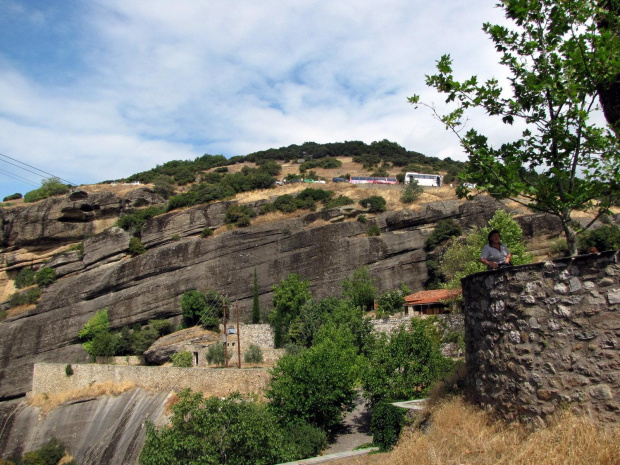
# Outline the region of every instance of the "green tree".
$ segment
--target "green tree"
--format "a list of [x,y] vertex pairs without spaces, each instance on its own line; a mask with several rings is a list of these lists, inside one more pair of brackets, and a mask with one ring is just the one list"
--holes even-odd
[[374,282],[365,266],[354,271],[352,278],[346,277],[342,283],[343,297],[349,299],[353,305],[367,311],[373,307],[377,292]]
[[377,316],[384,315],[392,315],[397,312],[402,311],[405,303],[404,294],[400,289],[392,289],[394,290],[387,291],[380,295],[378,299],[378,311]]
[[261,349],[258,345],[254,344],[250,344],[248,349],[244,355],[244,361],[247,363],[251,363],[255,364],[263,362],[263,354]]
[[579,238],[579,250],[584,253],[587,253],[593,247],[595,248],[600,252],[608,250],[616,250],[620,249],[620,228],[615,225],[604,225],[596,229],[587,232]]
[[220,366],[224,366],[226,364],[226,360],[230,360],[232,357],[232,351],[226,351],[223,344],[215,343],[210,345],[207,351],[206,355],[206,359],[209,364],[215,364]]
[[69,192],[69,187],[61,182],[59,178],[51,177],[41,181],[41,187],[32,191],[28,192],[24,195],[24,202],[29,203],[35,202],[52,196],[65,194]]
[[254,270],[253,293],[252,321],[253,324],[258,324],[260,321],[260,317],[259,294],[258,283],[257,270],[255,266]]
[[412,319],[408,327],[402,326],[388,337],[384,332],[380,335],[373,351],[370,355],[368,364],[362,375],[362,384],[365,395],[373,408],[382,401],[392,401],[416,399],[424,397],[433,382],[449,373],[452,368],[452,361],[444,357],[441,352],[441,338],[433,318],[423,320],[419,319]]
[[[501,87],[495,78],[480,84],[476,76],[460,82],[453,77],[451,58],[445,54],[437,63],[438,74],[427,76],[426,83],[447,96],[446,102],[456,104],[456,109],[442,116],[432,105],[426,103],[445,126],[456,134],[469,158],[464,178],[498,198],[507,198],[536,210],[556,216],[561,221],[571,256],[577,253],[576,231],[573,227],[572,214],[574,210],[593,210],[596,218],[604,214],[620,195],[620,141],[610,128],[590,118],[596,108],[601,84],[620,77],[620,40],[617,36],[618,26],[618,6],[609,6],[618,2],[538,0],[514,0],[498,4],[517,27],[513,29],[485,22],[483,29],[491,38],[501,56],[500,63],[510,69],[510,93]],[[497,147],[490,144],[486,137],[473,128],[462,135],[467,109],[480,107],[509,126],[519,121],[525,127],[520,138]],[[421,103],[417,95],[409,99],[412,104]],[[468,195],[465,189],[459,195]],[[599,27],[603,23],[609,27]]]
[[153,179],[154,190],[157,194],[161,195],[164,199],[167,199],[174,194],[175,188],[174,184],[174,180],[171,176],[165,175],[158,175]]
[[266,465],[286,462],[311,456],[317,455],[325,445],[325,437],[307,425],[301,429],[307,438],[312,438],[314,444],[302,438],[298,443],[292,434],[280,426],[264,403],[260,403],[241,397],[238,393],[222,400],[216,397],[203,398],[202,394],[186,390],[179,394],[179,402],[172,406],[172,415],[169,426],[156,429],[152,423],[147,423],[146,440],[140,456],[140,464],[145,465],[224,464],[239,465],[249,464]]
[[286,343],[290,341],[290,337],[288,333],[291,324],[299,314],[302,307],[311,297],[309,289],[309,284],[307,280],[302,280],[299,275],[292,273],[279,284],[273,286],[273,297],[272,301],[273,309],[269,315],[269,321],[274,329],[274,343],[277,348],[281,347]]
[[462,234],[462,230],[459,224],[455,221],[451,219],[445,219],[439,221],[430,236],[425,240],[425,250],[430,251],[434,250],[438,246],[445,242],[449,239],[456,236],[457,237]]
[[78,337],[83,341],[82,345],[91,357],[102,356],[108,356],[113,355],[116,348],[114,338],[110,331],[110,326],[108,314],[108,309],[106,308],[98,311],[92,316],[78,333]]
[[411,182],[404,187],[401,197],[401,201],[404,203],[412,203],[419,199],[419,198],[425,190],[418,183],[416,180],[411,180]]
[[181,306],[184,318],[191,324],[195,325],[199,323],[206,328],[212,330],[219,331],[219,318],[223,313],[223,307],[225,303],[224,297],[213,291],[209,290],[204,294],[196,290],[185,291],[181,298]]
[[356,351],[350,343],[353,335],[340,333],[330,333],[330,337],[324,337],[318,343],[296,355],[286,355],[279,359],[272,371],[272,378],[265,395],[270,400],[269,407],[275,414],[279,421],[286,425],[293,425],[300,420],[322,429],[330,435],[341,422],[343,408],[351,405],[355,394],[354,387],[358,368]]
[[485,265],[479,262],[481,251],[487,242],[488,234],[491,230],[496,229],[500,232],[501,242],[505,244],[512,253],[511,263],[515,265],[530,263],[533,259],[533,255],[527,252],[522,237],[522,230],[518,223],[505,211],[500,209],[496,211],[493,217],[489,222],[487,227],[473,229],[464,240],[454,240],[446,250],[440,262],[440,269],[447,282],[443,287],[452,289],[460,288],[460,280],[470,274],[486,270]]

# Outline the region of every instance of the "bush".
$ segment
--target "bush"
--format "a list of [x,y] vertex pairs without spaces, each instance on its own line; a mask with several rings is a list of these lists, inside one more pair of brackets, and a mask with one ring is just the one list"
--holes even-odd
[[620,249],[620,228],[615,225],[604,225],[591,231],[587,231],[578,237],[578,248],[581,253],[588,253],[593,248],[597,249],[600,252],[611,250],[616,250]]
[[263,354],[261,348],[257,345],[251,344],[247,350],[244,355],[244,359],[245,363],[253,363],[255,364],[263,362]]
[[373,444],[379,447],[381,451],[385,451],[389,450],[395,446],[397,442],[405,419],[406,411],[404,408],[397,407],[388,402],[381,402],[372,409],[371,423],[370,430],[373,437]]
[[72,368],[71,364],[67,364],[65,367],[65,373],[67,377],[73,376],[74,372]]
[[363,224],[365,224],[367,221],[367,216],[363,214],[361,214],[357,216],[357,221]]
[[271,213],[277,211],[277,210],[276,206],[272,203],[270,202],[262,204],[259,208],[259,215],[263,215],[269,213]]
[[386,200],[381,196],[373,196],[363,199],[359,202],[362,207],[367,208],[371,212],[382,212],[386,210]]
[[302,200],[310,198],[316,202],[324,202],[332,198],[334,194],[334,192],[330,190],[319,189],[313,188],[306,188],[297,194],[296,198]]
[[192,367],[193,363],[193,354],[188,351],[181,351],[171,355],[171,359],[174,367],[186,367],[184,368]]
[[384,314],[391,315],[402,310],[405,303],[405,300],[402,292],[398,289],[394,289],[386,292],[381,295],[378,299],[378,303],[379,313]]
[[149,327],[153,328],[157,332],[159,336],[163,336],[172,333],[172,324],[166,319],[153,319],[148,321]]
[[54,437],[53,437],[40,448],[35,451],[24,454],[21,464],[24,465],[57,465],[64,455],[65,451],[64,444]]
[[24,292],[17,292],[11,295],[9,299],[9,307],[12,308],[22,305],[31,304],[36,304],[38,300],[41,295],[41,290],[37,287],[28,290]]
[[289,194],[285,194],[278,197],[273,203],[276,209],[286,213],[291,213],[297,210],[297,204],[294,197]]
[[174,194],[175,187],[174,184],[174,180],[171,176],[165,175],[160,175],[155,177],[153,181],[154,189],[155,193],[159,194],[165,199],[167,199]]
[[226,358],[225,349],[223,345],[219,343],[215,343],[210,345],[207,351],[206,355],[206,359],[209,364],[213,364],[221,366],[224,366],[227,358],[229,361],[232,356],[232,351],[228,351]]
[[55,270],[49,267],[43,267],[37,272],[35,276],[35,280],[38,285],[42,287],[46,287],[52,284],[56,281],[56,274]]
[[324,209],[327,209],[336,208],[348,205],[354,204],[354,201],[350,198],[346,196],[340,195],[340,196],[325,203]]
[[128,250],[130,255],[135,256],[143,254],[147,251],[146,250],[139,238],[135,237],[131,237],[129,243],[129,248]]
[[204,228],[201,234],[201,238],[202,236],[203,238],[213,236],[214,233],[212,229],[208,227]]
[[447,219],[443,220],[440,220],[431,234],[425,241],[425,251],[431,251],[444,242],[453,237],[457,237],[462,234],[462,230],[459,224],[455,221],[451,219]]
[[19,289],[31,286],[31,285],[35,284],[35,271],[31,268],[22,268],[16,275],[14,283],[16,288]]
[[251,218],[257,217],[256,212],[250,207],[246,205],[233,204],[228,207],[225,215],[224,222],[228,224],[234,224],[241,227],[249,226]]
[[161,207],[153,206],[147,208],[141,209],[129,214],[124,215],[118,219],[116,225],[122,229],[130,232],[133,234],[139,234],[146,222],[150,219],[166,212],[166,207]]
[[45,199],[52,196],[65,194],[69,192],[69,187],[61,182],[59,178],[52,177],[41,181],[41,187],[32,191],[26,193],[24,197],[24,202],[30,203]]
[[6,201],[22,199],[22,194],[20,193],[17,193],[4,197],[3,201],[6,202]]
[[131,345],[133,353],[140,355],[144,353],[159,337],[159,335],[156,329],[151,327],[144,328],[146,329],[139,328],[135,328],[131,335]]
[[367,230],[366,232],[367,236],[371,237],[374,236],[379,236],[381,235],[381,231],[378,225],[371,225]]
[[417,181],[413,180],[408,184],[406,185],[402,193],[401,197],[401,201],[408,204],[412,203],[419,199],[419,198],[425,190],[418,183]]

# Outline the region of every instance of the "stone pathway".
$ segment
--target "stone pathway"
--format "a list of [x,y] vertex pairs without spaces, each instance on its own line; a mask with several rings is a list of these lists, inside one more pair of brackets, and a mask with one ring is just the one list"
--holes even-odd
[[335,443],[330,445],[324,453],[326,455],[338,453],[347,451],[351,451],[360,445],[367,444],[372,442],[372,436],[370,433],[370,413],[366,411],[365,403],[365,399],[358,395],[354,402],[354,409],[346,415],[343,424],[343,428],[338,432]]

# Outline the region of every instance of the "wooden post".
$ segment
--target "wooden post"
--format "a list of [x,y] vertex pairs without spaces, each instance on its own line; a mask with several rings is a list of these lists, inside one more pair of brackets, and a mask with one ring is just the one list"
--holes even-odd
[[239,317],[239,313],[238,302],[235,303],[236,308],[237,326],[237,333],[238,345],[237,343],[238,349],[238,368],[241,368],[241,358],[240,337],[240,332]]

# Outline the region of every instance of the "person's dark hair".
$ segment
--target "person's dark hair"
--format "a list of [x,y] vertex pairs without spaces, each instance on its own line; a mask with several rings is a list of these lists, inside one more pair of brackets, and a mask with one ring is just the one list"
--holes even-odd
[[493,234],[498,233],[496,234],[500,234],[500,239],[501,237],[501,235],[499,231],[495,229],[494,229],[490,231],[488,235],[488,243],[492,242],[491,241],[491,238]]

